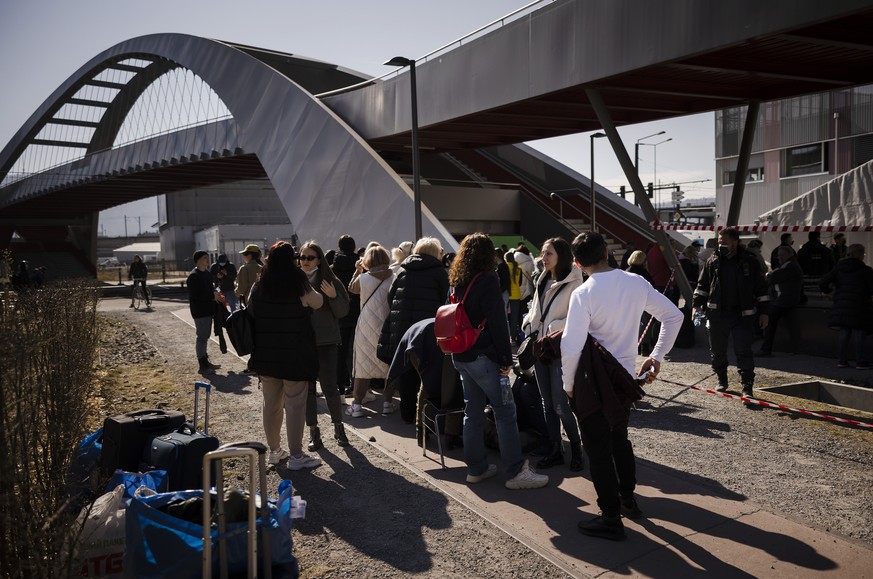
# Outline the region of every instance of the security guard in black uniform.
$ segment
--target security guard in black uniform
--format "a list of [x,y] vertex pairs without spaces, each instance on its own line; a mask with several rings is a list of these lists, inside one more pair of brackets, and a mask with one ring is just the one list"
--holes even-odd
[[739,231],[729,228],[718,232],[719,249],[707,261],[702,269],[694,296],[694,308],[706,313],[713,369],[718,377],[718,391],[724,391],[728,389],[727,370],[728,365],[727,348],[729,337],[733,336],[737,365],[741,379],[743,396],[752,397],[755,372],[752,348],[756,322],[763,330],[768,324],[767,308],[769,300],[767,284],[756,258],[739,244]]

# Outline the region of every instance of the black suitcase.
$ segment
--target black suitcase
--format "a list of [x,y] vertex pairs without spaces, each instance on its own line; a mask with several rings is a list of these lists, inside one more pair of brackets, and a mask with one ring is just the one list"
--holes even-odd
[[101,468],[104,474],[110,475],[117,469],[133,472],[138,472],[144,448],[151,437],[168,433],[175,430],[185,422],[185,416],[182,412],[156,409],[144,409],[124,414],[108,417],[104,421],[104,429],[102,443]]
[[[208,422],[211,385],[203,382],[196,382],[195,387],[194,424],[185,423],[172,432],[151,438],[142,453],[142,471],[158,469],[167,471],[167,479],[168,491],[200,488],[202,484],[202,472],[203,457],[209,452],[216,450],[220,446],[217,438],[208,434]],[[206,391],[205,416],[203,433],[197,432],[196,428],[199,400],[199,391],[202,387]]]

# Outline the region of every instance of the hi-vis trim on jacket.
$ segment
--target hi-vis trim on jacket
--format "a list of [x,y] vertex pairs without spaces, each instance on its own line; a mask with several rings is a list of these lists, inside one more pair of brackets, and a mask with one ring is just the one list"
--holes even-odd
[[[738,279],[739,284],[739,310],[742,316],[749,316],[768,313],[768,308],[770,300],[765,279],[756,260],[750,253],[741,248],[733,259],[737,259],[740,275]],[[718,310],[721,302],[721,280],[719,274],[719,266],[721,258],[718,254],[714,254],[704,265],[694,295],[694,305],[698,308],[705,307],[711,310]]]

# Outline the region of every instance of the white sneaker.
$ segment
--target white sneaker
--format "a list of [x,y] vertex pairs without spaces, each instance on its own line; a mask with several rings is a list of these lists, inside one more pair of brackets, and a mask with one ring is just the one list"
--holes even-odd
[[275,451],[271,450],[269,456],[268,460],[269,464],[276,465],[288,459],[290,455],[286,450],[280,448]]
[[395,405],[391,402],[387,401],[383,403],[382,412],[385,415],[393,413],[395,410]]
[[535,472],[529,465],[529,462],[526,458],[521,469],[515,477],[506,481],[505,487],[512,490],[540,488],[546,486],[549,481],[549,477]]
[[361,404],[352,403],[346,407],[345,414],[351,417],[362,417],[364,414]]
[[366,404],[375,401],[378,397],[373,393],[368,390],[365,395],[362,401],[362,404]]
[[291,456],[288,461],[288,468],[295,471],[305,468],[314,468],[319,466],[323,463],[320,458],[311,456],[301,452],[300,455]]
[[486,470],[482,474],[478,475],[474,475],[468,474],[466,477],[466,482],[470,484],[475,484],[492,477],[497,474],[497,464],[489,464]]

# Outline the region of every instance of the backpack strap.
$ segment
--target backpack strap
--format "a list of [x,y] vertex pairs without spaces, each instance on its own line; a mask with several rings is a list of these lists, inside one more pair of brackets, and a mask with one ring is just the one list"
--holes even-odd
[[481,272],[475,275],[470,282],[467,287],[464,294],[459,303],[463,303],[465,301],[468,294],[472,286],[476,280],[481,274]]

